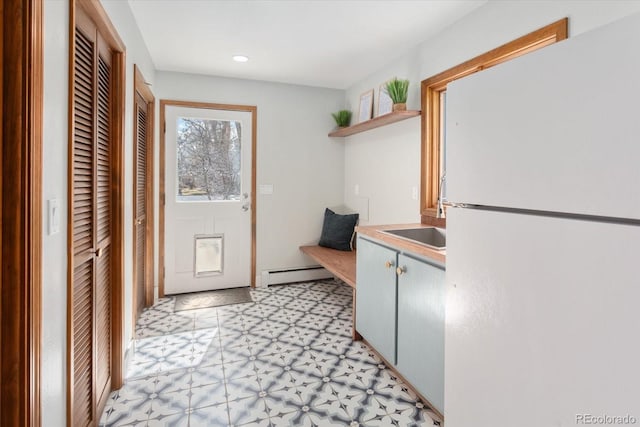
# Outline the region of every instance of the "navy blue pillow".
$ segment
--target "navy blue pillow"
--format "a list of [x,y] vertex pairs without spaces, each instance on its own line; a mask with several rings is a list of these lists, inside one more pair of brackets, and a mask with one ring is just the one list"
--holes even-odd
[[324,220],[321,237],[320,236],[319,246],[331,248],[344,251],[353,251],[353,246],[354,230],[359,218],[359,214],[353,214],[343,215],[337,214],[330,209],[325,208]]

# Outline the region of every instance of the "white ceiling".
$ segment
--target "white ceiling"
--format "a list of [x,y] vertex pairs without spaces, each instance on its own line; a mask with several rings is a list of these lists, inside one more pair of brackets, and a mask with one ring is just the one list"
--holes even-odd
[[[347,88],[384,66],[486,2],[481,0],[272,0],[128,0],[157,69],[193,73],[343,89]],[[230,58],[237,54],[250,56],[248,63],[236,63]]]

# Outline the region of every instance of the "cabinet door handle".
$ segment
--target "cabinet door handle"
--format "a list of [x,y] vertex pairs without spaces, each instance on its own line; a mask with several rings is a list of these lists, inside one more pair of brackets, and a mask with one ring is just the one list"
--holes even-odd
[[397,267],[396,272],[397,275],[399,276],[403,275],[406,271],[406,267]]
[[389,269],[395,265],[393,261],[386,261],[385,266],[388,270]]

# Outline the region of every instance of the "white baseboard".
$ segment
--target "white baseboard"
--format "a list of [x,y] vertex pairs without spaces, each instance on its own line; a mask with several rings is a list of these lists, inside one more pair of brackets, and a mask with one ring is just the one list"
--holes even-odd
[[314,266],[308,267],[277,270],[267,270],[262,272],[259,282],[256,286],[265,287],[271,285],[309,281],[330,278],[334,277],[333,274],[322,267],[318,266]]

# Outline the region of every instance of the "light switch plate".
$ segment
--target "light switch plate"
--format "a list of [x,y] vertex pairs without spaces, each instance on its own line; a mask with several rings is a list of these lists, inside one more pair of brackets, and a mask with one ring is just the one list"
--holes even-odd
[[260,184],[259,187],[259,193],[264,195],[273,194],[273,184]]
[[60,229],[60,206],[59,199],[48,199],[48,227],[49,235],[53,235],[59,233]]

